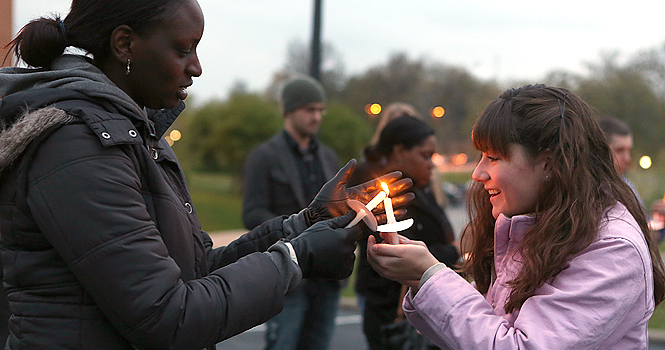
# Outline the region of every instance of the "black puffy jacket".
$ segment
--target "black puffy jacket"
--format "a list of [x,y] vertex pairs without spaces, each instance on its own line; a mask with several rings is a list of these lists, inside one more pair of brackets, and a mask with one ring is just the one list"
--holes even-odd
[[[180,166],[173,152],[160,135],[176,117],[161,111],[150,118],[155,124],[109,112],[83,95],[63,89],[40,89],[5,96],[0,107],[0,119],[13,126],[0,133],[0,228],[4,282],[11,308],[9,349],[123,349],[142,348],[199,349],[216,343],[265,321],[280,312],[287,285],[278,270],[274,254],[289,256],[284,247],[260,254],[285,235],[281,217],[268,221],[224,249],[213,250],[211,238],[201,230]],[[38,107],[20,118],[16,111],[27,106]]]

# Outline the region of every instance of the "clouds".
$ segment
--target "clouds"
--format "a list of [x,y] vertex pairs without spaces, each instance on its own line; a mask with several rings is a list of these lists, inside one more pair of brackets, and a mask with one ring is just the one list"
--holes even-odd
[[[554,3],[516,0],[494,1],[413,0],[323,0],[323,41],[332,44],[344,62],[349,74],[359,73],[371,66],[386,62],[389,54],[403,50],[412,58],[421,58],[465,67],[482,78],[515,79],[537,79],[555,68],[580,72],[587,61],[597,61],[602,50],[618,50],[625,56],[665,42],[665,32],[661,26],[665,3],[643,0],[635,0],[620,6],[589,0],[561,0]],[[225,97],[234,82],[243,79],[253,91],[263,89],[269,82],[274,72],[284,66],[288,43],[293,40],[307,42],[311,39],[313,0],[245,0],[241,1],[219,0],[198,0],[206,17],[206,29],[199,51],[204,73],[189,90],[200,100],[216,97]],[[19,28],[32,18],[55,11],[66,13],[70,2],[66,0],[15,0],[15,28]]]

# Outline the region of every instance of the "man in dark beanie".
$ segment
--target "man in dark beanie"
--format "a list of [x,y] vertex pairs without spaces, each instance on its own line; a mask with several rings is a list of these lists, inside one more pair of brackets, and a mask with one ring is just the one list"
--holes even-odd
[[[309,76],[300,76],[287,82],[281,90],[281,101],[284,119],[284,129],[252,151],[246,161],[244,172],[243,223],[247,229],[251,229],[268,219],[280,215],[287,215],[299,211],[310,203],[324,183],[334,176],[339,167],[335,152],[318,141],[316,137],[325,111],[326,96],[323,88],[319,82]],[[339,302],[340,282],[331,280],[306,280],[286,295],[283,312],[267,322],[266,350],[327,349],[334,330],[334,322]]]

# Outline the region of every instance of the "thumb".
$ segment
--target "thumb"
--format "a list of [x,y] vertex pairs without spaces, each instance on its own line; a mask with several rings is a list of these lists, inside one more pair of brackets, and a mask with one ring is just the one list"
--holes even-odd
[[356,215],[356,213],[352,210],[341,216],[328,220],[327,221],[329,222],[329,226],[334,229],[337,228],[342,228],[344,227],[351,222]]
[[352,159],[348,161],[346,165],[338,171],[334,178],[335,179],[337,183],[346,184],[348,180],[353,172],[357,163],[356,159],[352,157]]

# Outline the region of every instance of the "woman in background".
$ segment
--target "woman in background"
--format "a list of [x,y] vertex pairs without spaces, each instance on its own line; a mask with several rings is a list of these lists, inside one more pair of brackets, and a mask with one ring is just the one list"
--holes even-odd
[[[433,255],[450,266],[454,266],[459,258],[459,254],[455,244],[453,230],[443,210],[437,203],[430,186],[431,177],[434,166],[431,159],[436,150],[437,145],[434,130],[420,119],[405,115],[389,121],[382,130],[376,144],[367,149],[365,163],[360,164],[350,180],[349,185],[361,183],[383,172],[399,170],[414,181],[413,190],[416,199],[406,205],[407,213],[405,218],[414,218],[413,226],[400,233],[408,238],[425,242]],[[371,350],[383,349],[380,327],[392,323],[399,317],[398,308],[403,294],[401,285],[378,275],[371,267],[367,261],[365,241],[360,241],[359,264],[357,270],[356,291],[362,300],[363,318],[363,330]]]

